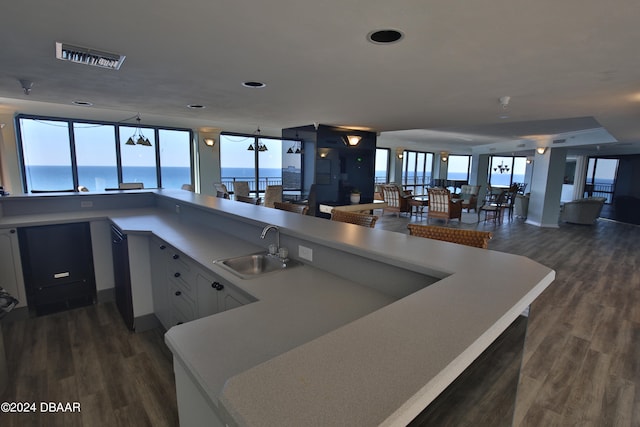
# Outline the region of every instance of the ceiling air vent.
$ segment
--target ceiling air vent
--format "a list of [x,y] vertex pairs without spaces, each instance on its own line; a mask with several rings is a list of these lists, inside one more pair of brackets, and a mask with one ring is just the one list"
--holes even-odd
[[566,139],[557,139],[552,141],[553,144],[558,144],[565,143],[566,141]]
[[121,66],[126,57],[126,56],[88,48],[80,47],[63,43],[56,42],[56,58],[62,60],[109,69],[118,70]]

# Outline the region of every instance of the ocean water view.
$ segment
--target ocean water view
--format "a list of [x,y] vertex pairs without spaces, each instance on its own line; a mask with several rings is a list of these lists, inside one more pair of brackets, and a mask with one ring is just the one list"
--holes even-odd
[[[31,166],[26,168],[27,185],[29,190],[61,190],[61,191],[74,189],[71,166]],[[90,191],[95,192],[104,191],[108,188],[118,188],[117,167],[113,166],[78,166],[78,177],[79,185],[84,186]],[[145,188],[158,188],[158,182],[155,167],[123,166],[123,182],[142,182]],[[161,167],[162,188],[173,189],[179,189],[183,184],[191,183],[190,167]]]
[[[70,166],[51,166],[33,165],[26,168],[27,185],[29,190],[63,191],[74,189],[73,178]],[[108,188],[118,188],[117,167],[113,166],[78,166],[78,177],[79,185],[84,186],[91,192],[103,191]],[[155,167],[133,166],[122,166],[123,182],[142,182],[145,188],[158,188],[158,181]],[[162,188],[169,189],[179,189],[184,184],[191,183],[190,167],[161,167],[161,180]],[[234,178],[254,182],[254,168],[222,168],[222,181],[233,181]],[[275,168],[260,168],[261,190],[264,182],[281,183],[283,175],[283,170]],[[302,175],[299,169],[286,169],[291,180],[295,181],[295,175]]]

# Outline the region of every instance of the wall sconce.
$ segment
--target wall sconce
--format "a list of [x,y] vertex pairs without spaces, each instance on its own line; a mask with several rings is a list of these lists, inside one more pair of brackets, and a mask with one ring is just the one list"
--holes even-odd
[[400,147],[396,149],[396,157],[401,160],[402,158],[403,160],[404,150],[404,149]]
[[526,160],[526,164],[531,164],[533,161],[531,158],[527,157]]
[[215,139],[213,138],[203,138],[203,141],[207,146],[212,147],[215,145]]
[[545,153],[546,151],[546,147],[537,147],[536,150],[537,153],[541,155]]
[[349,146],[354,146],[358,145],[362,138],[361,136],[353,135],[348,135],[347,134],[345,143]]
[[441,157],[441,161],[443,162],[447,162],[448,160],[449,153],[445,151],[443,151],[440,153]]
[[329,149],[325,148],[320,148],[319,150],[318,148],[318,153],[319,157],[324,159],[325,158],[327,157],[329,153]]

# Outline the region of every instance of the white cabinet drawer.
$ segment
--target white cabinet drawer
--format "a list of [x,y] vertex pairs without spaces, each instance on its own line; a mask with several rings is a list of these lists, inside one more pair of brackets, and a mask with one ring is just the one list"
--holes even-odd
[[170,287],[169,299],[170,303],[170,308],[172,320],[172,325],[191,321],[198,318],[196,304],[179,286],[173,284]]

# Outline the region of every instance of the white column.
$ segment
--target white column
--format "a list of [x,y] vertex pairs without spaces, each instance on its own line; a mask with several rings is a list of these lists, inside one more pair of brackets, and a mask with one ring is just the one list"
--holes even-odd
[[536,153],[534,159],[530,193],[531,193],[526,223],[543,227],[558,227],[558,223],[560,210],[560,203],[566,160],[566,149],[562,148],[558,148],[552,149],[548,148],[544,154]]
[[584,197],[584,186],[588,163],[588,156],[578,156],[576,160],[576,165],[574,177],[573,194],[573,200],[580,199]]

